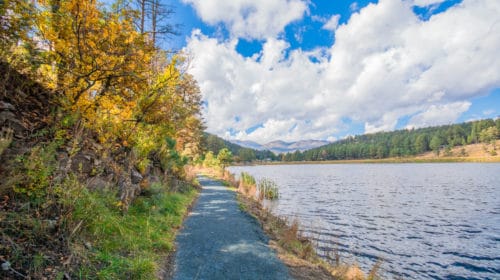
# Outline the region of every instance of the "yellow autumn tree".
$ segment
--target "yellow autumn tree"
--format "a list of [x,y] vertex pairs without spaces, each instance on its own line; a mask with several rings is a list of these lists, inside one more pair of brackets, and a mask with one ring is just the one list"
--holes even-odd
[[[3,17],[7,14],[20,22],[26,22],[26,27],[19,28],[21,36],[9,36],[11,45],[21,46],[18,51],[27,57],[26,61],[39,61],[32,73],[41,82],[56,93],[56,99],[63,114],[71,114],[82,121],[85,126],[95,132],[100,142],[110,147],[118,145],[131,147],[137,156],[137,164],[145,168],[150,162],[152,155],[159,153],[171,158],[177,158],[176,153],[180,156],[195,157],[199,150],[202,125],[200,113],[201,101],[199,88],[192,76],[188,75],[185,70],[185,56],[157,49],[149,37],[137,30],[134,24],[140,13],[124,6],[111,12],[106,10],[101,2],[94,0],[41,0],[35,1],[7,0],[8,8],[1,10]],[[31,48],[37,48],[35,55],[16,40],[30,43]]]

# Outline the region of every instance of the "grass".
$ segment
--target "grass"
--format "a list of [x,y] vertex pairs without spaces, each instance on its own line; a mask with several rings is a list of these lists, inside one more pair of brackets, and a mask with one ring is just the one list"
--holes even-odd
[[127,213],[122,213],[116,201],[115,193],[108,190],[93,192],[83,189],[80,198],[76,203],[73,221],[83,221],[85,225],[81,232],[82,241],[87,247],[92,248],[91,253],[87,256],[91,264],[90,268],[81,269],[80,274],[85,278],[110,279],[156,279],[161,263],[172,250],[176,231],[180,226],[188,207],[196,195],[196,191],[191,189],[183,193],[169,193],[166,186],[159,184],[153,184],[147,196],[138,198],[130,207]]
[[279,198],[279,193],[277,184],[273,181],[272,180],[267,178],[264,178],[259,181],[258,186],[259,199],[261,200],[266,199],[271,200],[275,200]]
[[255,185],[256,183],[256,181],[254,177],[248,173],[246,172],[241,172],[240,179],[243,184],[251,185]]
[[9,209],[0,213],[0,263],[8,262],[12,265],[9,272],[0,271],[0,279],[15,274],[22,278],[39,279],[63,279],[65,274],[77,279],[152,279],[159,278],[159,271],[164,268],[167,257],[173,250],[175,234],[179,228],[190,205],[197,195],[196,189],[192,187],[184,187],[177,192],[169,192],[169,185],[153,184],[146,193],[136,198],[127,211],[123,212],[116,191],[110,189],[90,190],[78,182],[73,175],[59,183],[47,187],[42,195],[30,196],[26,193],[13,193],[0,199],[0,208]]
[[244,172],[242,172],[240,176],[240,181],[238,185],[238,190],[246,195],[251,196],[255,196],[257,192],[256,181],[254,177],[248,173]]
[[332,251],[333,258],[325,259],[320,257],[316,251],[314,244],[310,239],[302,235],[300,229],[300,225],[297,219],[290,220],[285,217],[279,217],[274,215],[267,209],[263,208],[260,202],[241,194],[238,197],[240,205],[240,209],[243,209],[260,221],[263,229],[270,238],[270,246],[276,250],[281,260],[289,267],[289,271],[295,279],[380,279],[379,275],[380,265],[378,262],[367,276],[355,265],[342,263],[339,257],[338,252]]

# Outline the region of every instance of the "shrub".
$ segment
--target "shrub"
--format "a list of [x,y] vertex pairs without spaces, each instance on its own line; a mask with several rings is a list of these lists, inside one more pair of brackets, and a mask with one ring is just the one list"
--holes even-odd
[[27,196],[40,197],[44,195],[46,190],[52,183],[53,178],[52,178],[57,164],[55,152],[58,146],[57,142],[52,142],[50,143],[41,143],[33,148],[28,155],[20,156],[16,158],[17,163],[20,164],[19,168],[13,171],[13,173],[10,179],[10,183],[12,183],[15,192],[26,194]]
[[248,173],[244,172],[242,172],[240,176],[239,191],[244,194],[248,196],[254,196],[256,193],[256,182],[255,178]]
[[278,187],[276,183],[270,179],[265,178],[261,180],[260,180],[258,185],[259,197],[260,200],[265,199],[273,200],[278,199],[279,196]]
[[256,181],[254,177],[248,173],[244,172],[242,172],[241,175],[241,182],[248,185],[255,185],[256,183]]

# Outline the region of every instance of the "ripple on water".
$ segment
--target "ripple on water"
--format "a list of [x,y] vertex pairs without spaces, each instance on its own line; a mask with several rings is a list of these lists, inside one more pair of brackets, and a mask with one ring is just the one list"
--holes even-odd
[[397,277],[407,279],[500,279],[500,209],[498,201],[500,194],[500,164],[376,164],[366,165],[348,164],[344,165],[303,165],[238,167],[233,169],[238,175],[240,171],[247,171],[258,179],[266,177],[275,180],[280,187],[280,198],[272,211],[280,215],[299,218],[301,225],[313,227],[304,231],[306,235],[312,236],[322,252],[328,252],[335,248],[343,258],[357,262],[367,272],[379,258],[383,256],[382,270],[388,279]]

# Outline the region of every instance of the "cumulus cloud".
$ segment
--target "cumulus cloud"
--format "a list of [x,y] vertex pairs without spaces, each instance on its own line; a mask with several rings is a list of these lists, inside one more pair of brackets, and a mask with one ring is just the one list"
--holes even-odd
[[229,0],[181,0],[185,3],[193,6],[202,20],[209,24],[215,25],[222,22],[229,30],[233,36],[249,39],[262,39],[275,36],[283,31],[285,26],[294,21],[301,19],[306,12],[308,7],[306,1],[302,0]]
[[339,23],[340,15],[334,15],[324,24],[322,28],[327,30],[334,31],[337,29]]
[[429,106],[426,110],[412,117],[409,122],[407,128],[416,128],[429,126],[442,125],[450,124],[456,121],[460,115],[468,110],[471,104],[471,103],[466,101],[464,102],[456,102],[448,104],[442,105],[433,105]]
[[[186,49],[193,57],[193,67],[190,71],[197,79],[207,105],[204,112],[209,132],[230,137],[264,142],[272,140],[324,139],[335,137],[348,120],[364,124],[366,133],[394,129],[401,118],[413,115],[407,125],[415,127],[453,122],[470,107],[470,98],[487,94],[491,89],[500,87],[500,57],[498,53],[500,46],[500,0],[465,0],[461,3],[422,22],[413,12],[411,1],[381,0],[376,4],[370,4],[351,16],[347,23],[336,26],[335,35],[335,44],[330,47],[306,52],[299,49],[291,50],[288,42],[276,35],[278,31],[267,33],[256,29],[265,40],[261,53],[251,58],[242,57],[236,50],[238,38],[250,31],[235,26],[247,26],[243,16],[214,17],[219,21],[226,22],[235,35],[224,42],[207,36],[198,31],[193,32]],[[202,1],[186,0],[200,6]],[[438,1],[417,1],[424,4]],[[290,4],[294,1],[275,1]],[[198,13],[207,13],[201,7]]]
[[349,7],[349,8],[351,12],[355,12],[359,10],[359,6],[357,2],[353,2]]

